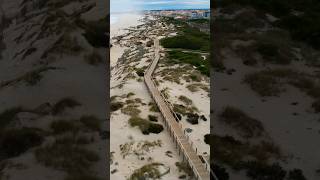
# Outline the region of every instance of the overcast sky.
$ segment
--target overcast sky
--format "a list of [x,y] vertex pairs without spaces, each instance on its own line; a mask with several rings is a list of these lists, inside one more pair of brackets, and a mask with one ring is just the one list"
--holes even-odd
[[110,11],[113,12],[123,12],[127,11],[146,10],[150,10],[171,9],[195,9],[206,8],[210,8],[210,0],[111,0],[111,6]]

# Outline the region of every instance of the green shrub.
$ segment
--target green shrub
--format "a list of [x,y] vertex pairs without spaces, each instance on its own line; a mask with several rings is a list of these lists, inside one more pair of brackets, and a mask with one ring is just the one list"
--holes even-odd
[[31,148],[41,145],[44,139],[42,132],[38,129],[32,128],[24,128],[20,129],[16,129],[8,130],[0,132],[0,153],[2,153],[8,158],[19,156],[21,154],[25,152]]
[[258,93],[259,95],[264,96],[276,96],[280,94],[283,90],[281,87],[281,85],[278,80],[278,79],[272,76],[270,76],[266,74],[257,72],[258,73],[247,74],[244,79],[244,82],[248,83],[250,85],[251,89]]
[[54,134],[60,134],[68,132],[76,132],[80,129],[79,128],[75,123],[76,122],[71,122],[76,120],[55,120],[57,121],[53,121],[50,125],[50,129],[51,128]]
[[191,168],[187,162],[176,162],[175,164],[177,167],[180,173],[182,171],[190,176],[193,176],[193,172]]
[[23,112],[23,108],[21,107],[15,107],[8,109],[4,111],[0,114],[0,129],[7,127],[5,126],[7,125],[14,120],[14,119],[18,113]]
[[91,65],[97,65],[103,62],[103,58],[102,57],[97,51],[93,51],[93,52],[89,54],[84,57],[86,62]]
[[180,100],[187,105],[191,105],[192,104],[192,100],[188,98],[185,96],[181,95],[181,97],[180,95],[178,99]]
[[159,170],[158,168],[159,166],[163,166],[163,164],[159,163],[153,163],[145,165],[138,169],[134,170],[134,172],[130,175],[129,180],[137,180],[144,179],[145,175],[147,174],[149,178],[154,179],[160,179],[161,175]]
[[27,84],[28,85],[32,86],[37,84],[42,78],[42,74],[41,76],[40,72],[30,72],[32,73],[27,73],[25,76],[24,80]]
[[107,48],[109,45],[107,31],[108,26],[107,21],[103,20],[101,20],[97,21],[87,22],[83,24],[83,28],[85,29],[85,33],[83,35],[86,39],[93,47],[100,48]]
[[51,167],[58,170],[62,170],[71,173],[88,172],[93,163],[99,161],[99,156],[94,152],[81,147],[74,145],[76,144],[71,144],[61,143],[61,141],[56,141],[55,143],[39,148],[35,152],[35,156],[38,162],[46,166]]
[[149,102],[149,106],[151,106],[149,110],[153,112],[160,112],[160,111],[156,103],[155,102],[151,102],[150,104]]
[[255,44],[256,47],[258,52],[260,53],[265,61],[267,61],[279,64],[288,64],[291,62],[291,58],[286,56],[279,51],[280,47],[276,44],[270,43],[263,43],[259,42]]
[[260,136],[264,133],[264,129],[263,124],[259,121],[253,118],[249,117],[249,116],[239,109],[238,109],[234,107],[228,106],[224,108],[224,109],[220,114],[219,116],[223,122],[224,122],[239,130],[241,135],[244,137],[248,138]]
[[[217,164],[212,163],[211,165],[213,168],[211,169],[214,169],[214,173],[219,180],[229,180],[229,174],[225,168]],[[213,178],[214,177],[210,178],[213,179]]]
[[286,172],[279,164],[275,163],[271,165],[264,164],[254,161],[249,161],[243,164],[243,165],[247,170],[246,175],[251,178],[254,179],[275,180],[283,180],[286,175]]
[[316,100],[316,101],[312,103],[312,107],[315,111],[316,113],[320,113],[320,99]]
[[211,75],[210,74],[209,62],[208,59],[204,60],[201,56],[200,54],[196,53],[183,52],[181,51],[174,50],[168,52],[168,58],[170,59],[169,62],[172,63],[184,63],[189,64],[196,67],[201,73],[207,76]]
[[70,135],[66,135],[62,137],[55,140],[56,143],[59,144],[63,144],[67,145],[70,144],[82,145],[89,144],[91,142],[89,138],[85,136],[78,136]]
[[136,74],[141,77],[145,76],[144,75],[144,70],[142,68],[138,68],[137,70],[136,68]]
[[122,102],[111,102],[110,110],[112,111],[116,111],[120,109],[124,106]]
[[158,120],[157,116],[149,115],[148,114],[148,118],[150,121],[157,122],[158,122]]
[[306,178],[305,178],[301,169],[294,169],[290,171],[289,170],[288,180],[306,180]]
[[74,108],[81,105],[79,102],[71,98],[67,97],[68,98],[64,98],[57,102],[53,107],[52,113],[55,115],[62,113],[66,108]]
[[244,143],[238,140],[231,136],[222,136],[211,134],[205,134],[204,139],[205,143],[211,146],[215,147],[212,152],[215,156],[214,159],[216,163],[222,163],[229,166],[235,170],[247,169],[249,166],[245,166],[245,162],[248,158],[253,159],[261,164],[267,163],[270,159],[270,158],[274,159],[278,159],[282,156],[278,147],[271,142],[265,142],[263,141],[256,145],[252,145],[248,143]]
[[133,127],[138,126],[142,133],[145,134],[153,133],[157,134],[163,131],[163,127],[162,125],[153,123],[147,120],[143,119],[139,117],[133,117],[129,119],[129,124]]
[[158,134],[159,133],[163,131],[164,129],[162,125],[161,124],[151,123],[150,124],[148,130],[150,133]]
[[135,95],[135,93],[131,92],[130,91],[127,95],[127,99],[128,98]]
[[135,105],[130,104],[125,107],[121,109],[121,112],[127,115],[134,116],[138,116],[141,112],[142,111],[138,109]]
[[90,115],[85,115],[80,118],[80,122],[84,124],[87,129],[94,131],[98,131],[100,130],[101,120],[100,121],[97,117]]

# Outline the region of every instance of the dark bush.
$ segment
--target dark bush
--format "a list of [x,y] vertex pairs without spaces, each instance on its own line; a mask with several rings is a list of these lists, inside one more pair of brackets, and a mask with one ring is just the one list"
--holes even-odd
[[240,130],[240,134],[245,137],[248,138],[260,136],[263,134],[264,130],[263,124],[259,121],[255,119],[250,117],[245,113],[239,109],[238,109],[234,107],[228,106],[224,108],[224,109],[219,115],[222,121],[230,125],[236,129]]
[[290,171],[289,170],[289,174],[287,179],[290,180],[306,180],[306,178],[305,178],[301,169],[294,169]]
[[210,65],[208,59],[206,60],[203,59],[200,54],[194,53],[189,53],[173,50],[175,51],[169,51],[168,54],[169,56],[167,57],[171,60],[168,62],[177,64],[178,63],[184,63],[196,66],[197,70],[198,70],[203,74],[209,76],[210,74]]
[[264,43],[258,42],[260,43],[256,43],[257,48],[256,46],[258,52],[262,55],[263,59],[266,61],[272,62],[278,64],[288,64],[292,61],[291,60],[290,58],[287,58],[281,54],[280,54],[278,45],[271,43]]
[[5,126],[7,125],[14,120],[14,119],[18,113],[23,111],[23,108],[21,107],[15,107],[8,109],[4,111],[0,114],[0,129],[7,127]]
[[149,115],[148,114],[148,118],[150,121],[157,122],[158,122],[158,120],[157,116]]
[[88,129],[94,131],[98,131],[100,130],[101,120],[94,116],[90,115],[85,115],[80,118],[80,122],[84,124],[87,130]]
[[109,39],[107,34],[108,22],[104,20],[98,20],[100,21],[90,22],[86,22],[86,23],[82,25],[85,30],[85,32],[83,35],[92,46],[98,48],[107,48],[109,45],[108,39]]
[[163,129],[164,129],[162,125],[150,122],[150,121],[143,119],[139,117],[133,117],[129,119],[129,124],[133,127],[138,126],[142,133],[146,135],[150,133],[154,133],[157,134],[163,131]]
[[103,62],[103,58],[102,57],[98,52],[94,51],[93,52],[89,54],[84,57],[86,62],[91,65],[97,65]]
[[73,143],[66,143],[63,141],[57,141],[52,144],[50,144],[44,147],[38,148],[35,152],[35,157],[40,163],[58,170],[62,170],[72,174],[82,172],[88,172],[88,171],[93,163],[99,161],[99,155],[94,152],[86,149],[82,147],[77,146]]
[[271,165],[263,164],[256,161],[249,161],[245,163],[243,163],[243,165],[247,170],[246,175],[249,177],[253,179],[262,180],[283,180],[286,175],[286,172],[279,164],[275,163]]
[[110,108],[111,111],[116,111],[122,108],[124,105],[122,102],[112,102]]
[[229,180],[229,174],[226,169],[222,166],[216,164],[212,164],[212,168],[214,173],[219,180]]
[[163,131],[163,129],[164,129],[162,125],[160,124],[151,123],[148,129],[149,132],[152,133],[158,134],[159,133]]
[[315,111],[316,113],[320,113],[320,99],[316,100],[316,101],[312,103],[312,107]]
[[195,113],[196,114],[191,113],[187,113],[187,121],[190,123],[194,125],[194,124],[198,124],[199,116],[199,115]]
[[71,121],[75,121],[73,120],[56,120],[58,121],[53,121],[50,125],[50,127],[53,131],[54,134],[60,134],[68,132],[76,132],[78,129],[75,123]]
[[28,85],[32,86],[37,84],[42,78],[42,74],[41,76],[40,72],[33,72],[26,74],[26,75],[24,79],[27,84]]
[[8,158],[19,156],[21,154],[25,152],[29,149],[33,147],[41,145],[43,141],[44,140],[43,135],[39,129],[29,128],[23,128],[21,129],[16,129],[8,130],[1,132],[0,133],[0,154],[3,153]]
[[79,102],[73,99],[68,97],[68,98],[61,99],[61,100],[56,103],[53,107],[53,112],[51,112],[55,115],[62,113],[66,108],[74,108],[81,105]]
[[141,77],[145,76],[144,75],[144,70],[142,68],[138,68],[137,70],[136,68],[136,74]]
[[258,73],[247,74],[244,79],[244,82],[248,83],[250,86],[252,90],[256,91],[259,95],[264,96],[275,96],[279,95],[279,93],[283,91],[281,87],[281,85],[275,77],[267,75],[267,74],[256,72]]

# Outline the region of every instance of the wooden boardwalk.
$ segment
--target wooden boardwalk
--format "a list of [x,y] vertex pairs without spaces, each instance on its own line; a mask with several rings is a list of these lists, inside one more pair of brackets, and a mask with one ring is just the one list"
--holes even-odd
[[154,43],[155,51],[155,56],[153,61],[148,68],[145,73],[144,78],[145,83],[149,90],[160,111],[163,115],[164,123],[174,141],[179,152],[179,155],[182,154],[183,160],[187,161],[191,168],[193,172],[196,179],[203,180],[209,180],[210,178],[209,171],[210,173],[210,167],[203,163],[197,154],[196,150],[193,149],[188,139],[184,133],[180,125],[176,120],[168,105],[165,101],[160,92],[156,87],[152,79],[152,75],[157,65],[160,58],[159,51],[159,40],[155,39]]

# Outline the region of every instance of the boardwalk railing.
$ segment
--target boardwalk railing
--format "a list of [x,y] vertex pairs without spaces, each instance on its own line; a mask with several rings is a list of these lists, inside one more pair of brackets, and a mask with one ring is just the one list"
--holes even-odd
[[146,71],[144,76],[144,80],[152,97],[157,105],[163,117],[164,123],[168,130],[170,135],[173,139],[179,152],[179,156],[182,153],[183,161],[186,160],[193,172],[196,179],[203,180],[210,180],[210,168],[208,168],[208,165],[202,162],[197,153],[192,147],[187,136],[183,133],[181,126],[176,120],[173,114],[171,109],[160,92],[156,87],[152,79],[152,75],[157,65],[160,58],[159,51],[159,41],[157,38],[154,42],[155,52],[154,60],[149,66]]

